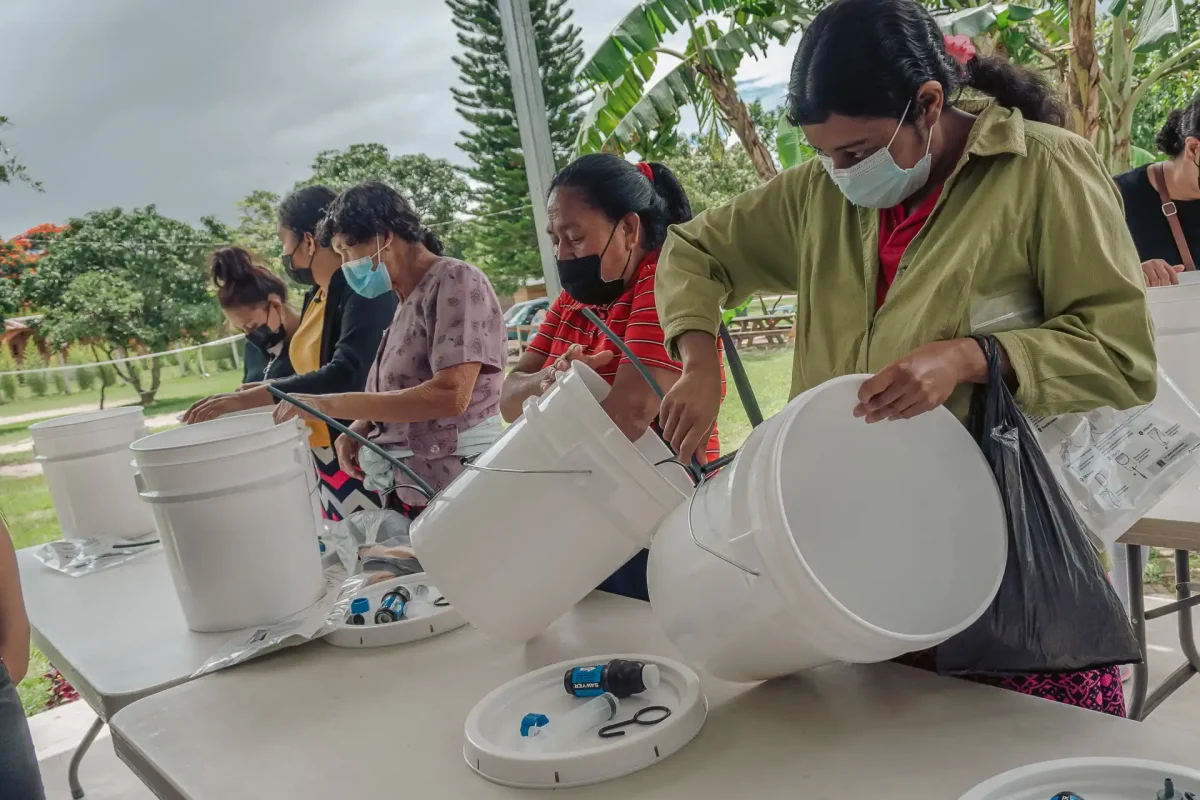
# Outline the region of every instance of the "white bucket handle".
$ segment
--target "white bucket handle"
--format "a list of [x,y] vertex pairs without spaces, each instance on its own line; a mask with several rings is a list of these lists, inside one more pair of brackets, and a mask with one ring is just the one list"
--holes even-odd
[[760,571],[744,565],[731,557],[711,548],[700,541],[697,536],[693,525],[692,518],[695,500],[704,484],[704,482],[696,487],[688,502],[687,517],[688,530],[691,541],[704,551],[754,577],[760,577]]

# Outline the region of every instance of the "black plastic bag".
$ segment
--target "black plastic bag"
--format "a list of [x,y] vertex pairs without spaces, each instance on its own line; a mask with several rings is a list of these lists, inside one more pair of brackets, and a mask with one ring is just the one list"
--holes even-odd
[[999,592],[986,613],[967,630],[937,647],[937,672],[954,675],[1016,675],[1073,672],[1141,662],[1140,649],[1127,616],[1106,575],[1087,530],[1058,483],[1027,420],[1017,406],[1003,379],[998,345],[992,337],[976,337],[988,360],[989,382],[975,391],[968,425],[996,476],[1008,522],[1009,554]]

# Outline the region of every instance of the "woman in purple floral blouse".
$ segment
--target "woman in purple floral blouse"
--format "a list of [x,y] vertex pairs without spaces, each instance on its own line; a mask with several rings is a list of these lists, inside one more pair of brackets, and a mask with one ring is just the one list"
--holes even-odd
[[[355,420],[350,427],[403,461],[438,492],[463,471],[464,459],[482,452],[503,432],[499,403],[507,356],[507,336],[499,301],[487,277],[477,267],[443,255],[441,244],[401,194],[383,183],[367,182],[346,190],[330,207],[322,228],[343,260],[342,268],[351,289],[368,298],[395,291],[401,302],[376,354],[364,392],[300,397],[304,401],[333,418]],[[341,469],[363,479],[368,488],[388,493],[388,505],[413,518],[426,503],[424,496],[400,486],[403,481],[384,460],[344,435],[336,444]],[[294,406],[280,403],[275,412],[278,421],[305,414]]]

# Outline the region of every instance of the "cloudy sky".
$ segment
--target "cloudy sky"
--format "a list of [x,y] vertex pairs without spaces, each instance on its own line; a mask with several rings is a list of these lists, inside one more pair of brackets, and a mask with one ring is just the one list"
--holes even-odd
[[[0,30],[10,31],[0,52],[0,111],[14,124],[1,135],[47,190],[41,195],[15,184],[0,189],[0,235],[7,238],[40,222],[56,222],[102,207],[156,204],[163,213],[193,222],[209,212],[233,222],[237,200],[256,188],[284,191],[304,175],[316,152],[360,142],[383,142],[395,153],[424,153],[462,163],[455,143],[463,126],[449,92],[459,77],[451,59],[458,49],[449,9],[436,0],[122,0],[7,0],[0,4]],[[739,77],[745,94],[775,105],[781,98],[790,56],[780,48],[761,61],[748,61]],[[632,5],[632,0],[572,0],[589,54]]]

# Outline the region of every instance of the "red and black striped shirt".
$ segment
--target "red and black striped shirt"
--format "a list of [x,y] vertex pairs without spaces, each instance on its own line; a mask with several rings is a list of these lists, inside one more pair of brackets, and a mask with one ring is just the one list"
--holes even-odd
[[[606,307],[591,307],[594,311],[646,366],[679,372],[683,365],[671,359],[666,350],[664,336],[655,304],[654,283],[659,253],[657,251],[647,256],[639,266],[635,282],[614,303]],[[581,345],[588,356],[607,349],[618,356],[597,371],[609,384],[613,384],[619,364],[629,361],[615,343],[611,342],[581,313],[584,306],[564,292],[555,299],[537,332],[528,343],[527,349],[545,357],[544,366],[563,355],[574,345]],[[715,426],[706,451],[710,461],[721,455],[718,434]],[[725,392],[724,370],[722,364],[722,398]]]

